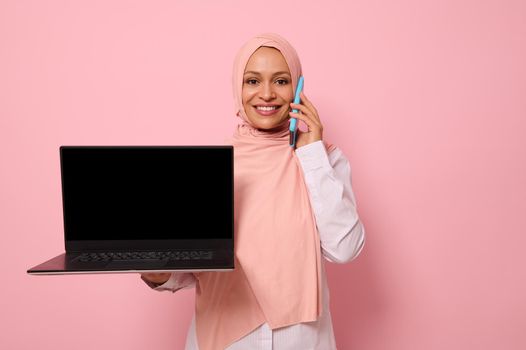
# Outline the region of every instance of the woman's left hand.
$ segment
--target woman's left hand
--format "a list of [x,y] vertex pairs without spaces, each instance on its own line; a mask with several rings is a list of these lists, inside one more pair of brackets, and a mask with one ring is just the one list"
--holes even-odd
[[297,131],[296,148],[298,148],[316,141],[322,140],[323,127],[319,118],[317,110],[307,97],[301,91],[300,96],[302,104],[298,104],[290,103],[291,109],[297,109],[300,113],[289,112],[290,117],[302,120],[308,126],[308,131],[304,132],[300,131],[299,127],[297,127]]

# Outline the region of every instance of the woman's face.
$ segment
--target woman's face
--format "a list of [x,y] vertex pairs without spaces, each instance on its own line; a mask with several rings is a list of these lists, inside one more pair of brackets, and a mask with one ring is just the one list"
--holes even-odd
[[252,125],[258,129],[271,130],[276,127],[289,118],[290,104],[293,99],[293,93],[291,75],[287,64],[283,56],[280,51],[274,48],[266,47],[260,47],[251,56],[245,68],[243,79],[242,96],[242,102],[247,116]]

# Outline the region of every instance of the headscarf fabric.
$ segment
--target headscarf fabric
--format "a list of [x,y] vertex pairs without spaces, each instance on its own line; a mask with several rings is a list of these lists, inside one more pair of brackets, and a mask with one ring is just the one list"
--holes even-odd
[[[234,228],[235,270],[230,272],[206,272],[196,273],[196,333],[200,350],[224,349],[265,322],[273,329],[304,322],[315,321],[322,314],[321,277],[321,248],[315,220],[300,164],[289,142],[288,122],[271,132],[258,129],[251,125],[243,108],[242,97],[243,74],[247,63],[253,53],[261,46],[276,48],[282,53],[289,67],[294,91],[301,72],[301,65],[295,49],[282,37],[273,33],[265,33],[251,38],[239,51],[234,62],[232,83],[237,114],[242,120],[229,141],[234,147]],[[335,148],[331,145],[326,145],[328,153]]]

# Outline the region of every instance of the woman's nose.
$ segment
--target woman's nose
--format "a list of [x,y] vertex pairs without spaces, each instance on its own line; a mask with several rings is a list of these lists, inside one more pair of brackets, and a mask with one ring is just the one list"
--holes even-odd
[[260,93],[260,97],[265,100],[267,100],[275,98],[276,96],[275,92],[273,88],[272,84],[262,84],[261,87]]

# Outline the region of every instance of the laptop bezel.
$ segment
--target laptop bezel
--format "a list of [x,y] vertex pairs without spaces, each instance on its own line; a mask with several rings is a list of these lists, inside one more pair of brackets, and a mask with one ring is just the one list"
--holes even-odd
[[[232,258],[233,260],[234,242],[234,169],[233,146],[229,145],[203,145],[193,146],[189,145],[171,146],[142,145],[138,146],[129,145],[123,146],[115,146],[107,145],[95,146],[63,145],[59,147],[60,159],[61,184],[62,194],[62,209],[64,228],[64,240],[66,253],[93,251],[145,250],[201,249],[220,250],[226,250],[232,252]],[[67,240],[68,228],[66,222],[65,193],[63,166],[63,151],[69,149],[131,149],[137,149],[226,149],[230,150],[231,164],[231,206],[232,210],[231,221],[231,230],[229,238],[215,239],[191,239],[169,240],[164,239],[152,240]]]

